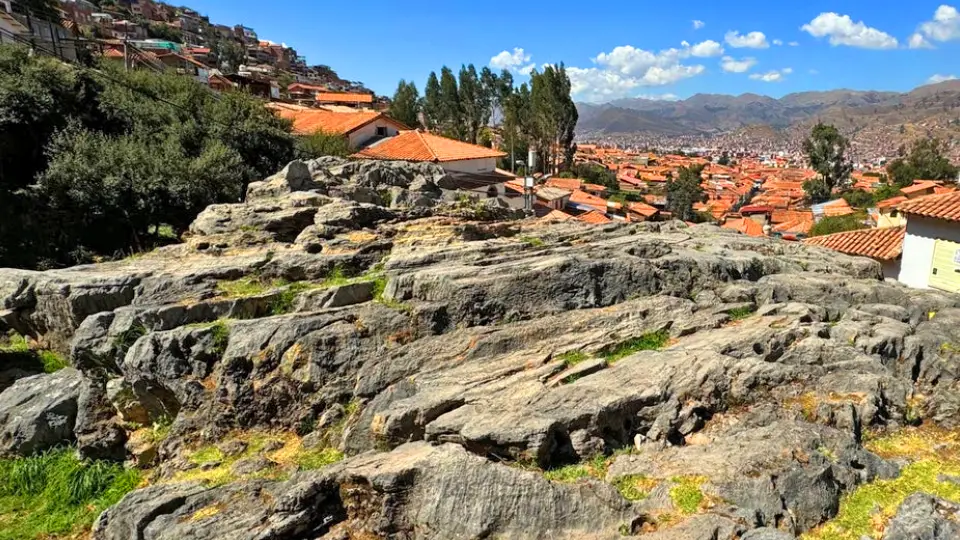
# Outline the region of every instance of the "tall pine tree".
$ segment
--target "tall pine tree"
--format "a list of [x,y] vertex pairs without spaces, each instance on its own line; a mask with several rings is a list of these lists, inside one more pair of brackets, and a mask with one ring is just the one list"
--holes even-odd
[[435,72],[431,72],[428,78],[425,88],[425,93],[422,106],[425,128],[432,131],[440,129],[443,113],[442,108],[441,89],[439,81]]
[[451,69],[445,66],[441,69],[440,86],[440,109],[439,128],[442,134],[451,138],[462,139],[465,131],[457,81]]
[[408,83],[404,80],[401,80],[393,97],[388,113],[391,117],[412,128],[419,127],[419,120],[420,106],[418,90],[413,82]]

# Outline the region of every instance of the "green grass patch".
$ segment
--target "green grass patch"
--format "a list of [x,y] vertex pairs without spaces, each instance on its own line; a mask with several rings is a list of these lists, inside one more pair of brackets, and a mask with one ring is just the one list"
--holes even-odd
[[313,470],[321,468],[340,461],[344,458],[344,454],[339,450],[332,448],[323,448],[314,450],[305,450],[297,456],[296,462],[299,467],[304,470]]
[[748,306],[743,307],[735,308],[728,311],[727,313],[731,321],[737,321],[742,320],[748,318],[756,312],[755,308]]
[[544,241],[540,238],[531,236],[522,236],[518,239],[522,242],[532,247],[539,248],[545,245]]
[[79,537],[88,532],[94,520],[103,510],[119,501],[124,495],[137,487],[141,481],[140,473],[112,463],[79,460],[72,449],[57,449],[32,457],[0,460],[0,540],[20,540],[64,536]]
[[651,479],[643,475],[627,475],[615,479],[612,483],[624,498],[631,501],[639,501],[647,498],[652,490],[659,484],[659,480]]
[[562,361],[567,368],[573,367],[583,362],[589,358],[589,355],[581,351],[569,351],[558,356],[557,359]]
[[664,347],[668,343],[670,338],[669,333],[665,330],[648,333],[641,336],[621,343],[606,350],[603,354],[606,361],[611,364],[637,352],[649,350],[658,350]]
[[702,477],[692,477],[684,476],[682,477],[675,477],[670,480],[676,484],[670,490],[670,497],[675,506],[684,514],[691,514],[696,513],[700,506],[704,501],[705,497],[700,487],[706,480]]
[[230,298],[242,298],[260,295],[266,293],[274,288],[273,284],[264,282],[255,277],[246,277],[228,281],[221,281],[217,283],[217,288],[221,295]]
[[221,450],[214,445],[209,445],[200,448],[189,456],[188,460],[197,465],[205,465],[222,462],[224,460],[224,456]]
[[124,331],[117,335],[113,340],[113,346],[118,358],[122,359],[139,338],[145,336],[148,332],[147,328],[141,323],[137,322]]
[[0,353],[5,353],[19,357],[21,361],[32,365],[34,364],[41,367],[45,373],[54,373],[69,366],[68,361],[61,355],[53,351],[44,349],[33,349],[26,337],[13,333],[7,335],[7,340],[6,344],[0,346]]
[[214,344],[213,352],[218,356],[222,356],[225,352],[229,343],[230,329],[224,320],[217,320],[211,327]]
[[545,471],[544,477],[552,481],[570,483],[575,482],[581,479],[591,477],[591,473],[585,464],[575,464],[559,468]]

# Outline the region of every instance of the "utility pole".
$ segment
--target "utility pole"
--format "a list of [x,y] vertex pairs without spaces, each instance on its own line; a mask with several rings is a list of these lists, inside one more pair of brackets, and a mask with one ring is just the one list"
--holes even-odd
[[129,70],[128,55],[127,39],[125,38],[124,37],[123,44],[124,66],[124,70],[127,71]]
[[528,158],[526,170],[526,175],[524,179],[525,210],[529,211],[533,211],[533,192],[534,182],[533,171],[535,170],[536,160],[536,151],[534,147],[530,147],[528,154]]

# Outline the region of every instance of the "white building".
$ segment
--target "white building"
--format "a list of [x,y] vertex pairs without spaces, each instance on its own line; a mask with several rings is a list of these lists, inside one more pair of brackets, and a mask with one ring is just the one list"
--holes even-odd
[[903,261],[898,281],[915,288],[934,288],[952,292],[960,292],[960,192],[952,192],[936,195],[931,195],[901,203],[898,207],[899,212],[907,217],[906,233],[903,245]]
[[305,136],[320,132],[341,135],[347,138],[350,149],[355,150],[375,141],[396,136],[409,127],[382,113],[371,111],[353,111],[349,112],[333,111],[279,103],[272,103],[269,105],[280,117],[292,120],[294,133]]

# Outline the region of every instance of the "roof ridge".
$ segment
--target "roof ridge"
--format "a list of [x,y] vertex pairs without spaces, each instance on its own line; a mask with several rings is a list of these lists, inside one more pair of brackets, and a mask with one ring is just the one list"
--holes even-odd
[[440,159],[438,154],[423,136],[423,132],[416,128],[415,132],[417,136],[432,157],[434,161],[439,161]]

